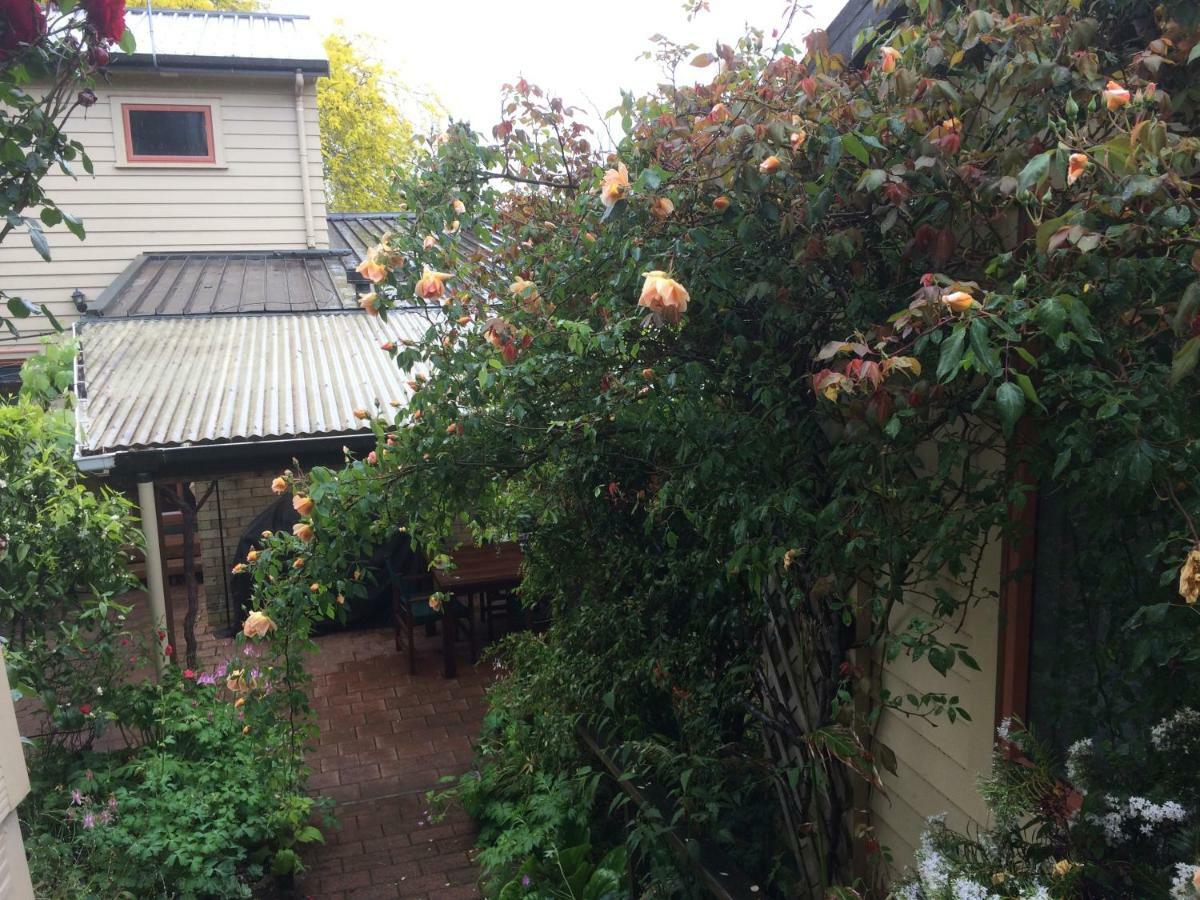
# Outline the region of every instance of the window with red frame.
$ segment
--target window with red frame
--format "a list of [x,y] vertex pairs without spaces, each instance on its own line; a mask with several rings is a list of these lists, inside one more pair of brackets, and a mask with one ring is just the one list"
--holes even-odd
[[126,158],[128,162],[214,163],[215,155],[211,106],[205,105],[129,104],[122,104],[122,112],[125,129]]

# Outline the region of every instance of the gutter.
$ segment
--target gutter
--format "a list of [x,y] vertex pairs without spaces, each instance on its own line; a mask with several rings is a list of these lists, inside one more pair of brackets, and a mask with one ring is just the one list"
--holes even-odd
[[74,460],[81,472],[96,477],[113,478],[143,476],[185,475],[191,477],[246,468],[247,464],[303,458],[309,465],[314,458],[328,458],[338,461],[344,458],[344,449],[354,453],[368,452],[376,447],[376,434],[369,432],[292,438],[115,451],[102,454],[81,454],[77,443]]
[[316,244],[313,211],[312,190],[309,175],[309,159],[306,130],[304,97],[305,83],[303,71],[297,69],[295,73],[295,110],[304,218],[306,247],[315,248]]

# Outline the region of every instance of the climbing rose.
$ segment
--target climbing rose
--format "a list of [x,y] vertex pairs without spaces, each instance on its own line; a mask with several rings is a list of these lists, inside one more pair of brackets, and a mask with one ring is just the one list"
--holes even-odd
[[378,315],[378,295],[374,292],[370,292],[359,296],[359,304],[361,308],[371,315]]
[[651,206],[651,212],[657,219],[667,219],[674,211],[674,204],[669,198],[663,197],[656,197]]
[[300,522],[293,525],[292,531],[294,536],[305,542],[313,540],[315,532],[312,526],[306,523]]
[[974,299],[969,293],[962,291],[954,291],[942,297],[942,302],[953,311],[957,313],[962,313],[971,308],[975,303]]
[[620,200],[626,196],[630,187],[628,169],[624,163],[618,163],[617,169],[605,171],[602,181],[601,192],[601,199],[605,206],[610,209]]
[[714,199],[713,204],[713,208],[718,212],[724,212],[731,204],[731,199],[723,195]]
[[460,215],[465,213],[466,209],[465,204],[459,199],[454,199],[452,206],[455,213]]
[[1088,166],[1089,162],[1088,157],[1082,153],[1074,153],[1069,156],[1068,167],[1068,184],[1071,185],[1082,176]]
[[377,284],[385,280],[387,276],[387,271],[386,267],[375,261],[374,257],[373,252],[357,266],[357,271],[371,282]]
[[415,285],[416,294],[423,299],[428,300],[441,299],[445,292],[444,281],[453,277],[452,274],[437,272],[425,267],[422,276]]
[[793,150],[798,150],[807,140],[807,132],[802,128],[801,128],[791,134],[790,140]]
[[274,622],[265,613],[255,610],[250,613],[244,623],[243,628],[243,634],[249,638],[259,638],[263,637],[276,627]]
[[655,270],[644,274],[645,284],[638,302],[639,306],[645,307],[660,315],[663,319],[674,324],[679,322],[687,307],[690,297],[685,288],[664,272]]
[[3,32],[0,36],[0,59],[9,57],[21,47],[35,42],[46,32],[46,22],[44,13],[39,5],[32,0],[0,0],[0,24],[3,28]]
[[762,161],[759,167],[761,173],[769,175],[773,174],[779,170],[782,164],[781,160],[777,156],[771,155]]
[[1179,592],[1182,598],[1189,604],[1195,604],[1200,598],[1200,545],[1192,549],[1186,558],[1180,573]]
[[296,495],[293,499],[293,509],[301,516],[310,516],[315,506],[314,502],[310,497],[303,495]]
[[1107,82],[1106,89],[1102,92],[1102,96],[1109,111],[1115,111],[1130,102],[1131,96],[1129,91],[1116,81],[1111,80]]
[[125,29],[125,0],[82,0],[88,24],[94,28],[99,36],[104,40],[118,42],[123,37]]
[[885,46],[880,49],[881,59],[881,69],[883,73],[889,74],[894,71],[901,56],[900,52],[894,48],[889,46]]
[[437,243],[437,237],[430,233],[425,236],[422,243],[423,249],[428,250],[435,246]]
[[271,484],[272,491],[276,494],[281,494],[287,491],[288,486],[286,480],[281,476],[274,478]]

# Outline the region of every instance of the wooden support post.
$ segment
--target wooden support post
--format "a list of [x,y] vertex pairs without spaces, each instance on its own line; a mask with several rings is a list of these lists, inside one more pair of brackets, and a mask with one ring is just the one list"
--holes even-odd
[[144,476],[138,480],[137,489],[141,523],[146,545],[145,552],[147,589],[152,628],[156,636],[161,634],[166,636],[158,640],[159,652],[153,654],[156,672],[161,675],[164,670],[166,661],[166,647],[169,642],[169,636],[166,603],[165,578],[159,512],[155,486],[152,480]]

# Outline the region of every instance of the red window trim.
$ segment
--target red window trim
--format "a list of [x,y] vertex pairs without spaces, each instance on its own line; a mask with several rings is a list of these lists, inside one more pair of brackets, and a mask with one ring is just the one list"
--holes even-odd
[[[216,162],[212,107],[208,104],[123,103],[121,107],[125,138],[126,161],[130,163],[164,163],[211,164]],[[200,112],[204,113],[207,143],[209,151],[206,156],[136,155],[133,150],[130,117],[131,111],[161,111]]]

